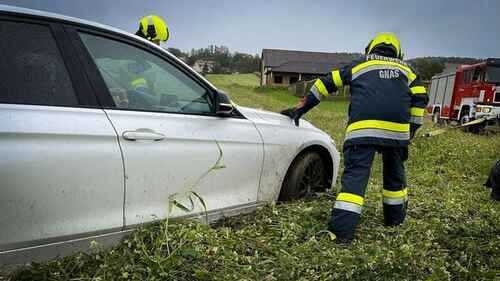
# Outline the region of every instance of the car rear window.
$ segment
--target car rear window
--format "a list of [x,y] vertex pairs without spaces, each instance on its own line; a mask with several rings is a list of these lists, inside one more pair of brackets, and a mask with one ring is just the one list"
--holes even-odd
[[19,104],[51,105],[70,106],[79,104],[66,68],[49,26],[36,24],[6,21],[0,21],[0,52],[2,59],[0,66],[0,72],[2,76],[0,80],[0,103]]

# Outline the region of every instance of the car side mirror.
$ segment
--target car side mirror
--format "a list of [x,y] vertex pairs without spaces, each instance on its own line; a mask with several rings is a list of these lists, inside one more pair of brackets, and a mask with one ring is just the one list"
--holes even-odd
[[216,96],[216,115],[222,117],[231,117],[234,110],[234,107],[230,100],[230,98],[225,93],[221,91],[217,91]]

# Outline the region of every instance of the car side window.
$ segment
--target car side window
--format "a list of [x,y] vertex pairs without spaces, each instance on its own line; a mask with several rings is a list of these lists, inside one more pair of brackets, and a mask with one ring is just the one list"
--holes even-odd
[[80,32],[80,37],[94,60],[115,102],[116,108],[127,109],[176,113],[208,114],[213,112],[212,102],[208,91],[173,65],[160,57],[141,49],[128,44],[103,37]]
[[78,105],[78,100],[65,65],[50,28],[46,25],[8,21],[1,20],[0,25],[0,52],[2,59],[0,70],[2,77],[0,84],[0,103],[15,104],[26,104],[60,106],[73,106]]

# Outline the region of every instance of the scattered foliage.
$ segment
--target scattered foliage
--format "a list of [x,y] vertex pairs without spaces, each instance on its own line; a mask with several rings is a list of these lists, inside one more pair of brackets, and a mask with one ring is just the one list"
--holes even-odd
[[[384,227],[381,200],[381,158],[377,156],[367,190],[366,204],[355,242],[348,246],[338,246],[325,230],[335,193],[325,193],[316,198],[276,205],[271,203],[251,214],[228,218],[214,225],[208,225],[193,221],[183,221],[169,224],[159,223],[140,228],[115,248],[87,254],[81,254],[25,268],[11,276],[12,280],[410,280],[500,280],[500,204],[489,201],[489,191],[482,186],[492,163],[500,157],[500,135],[480,136],[455,130],[432,138],[417,137],[410,147],[410,158],[407,164],[410,203],[408,217],[403,226],[391,228]],[[258,79],[254,74],[242,75],[208,75],[209,80],[230,94],[237,104],[277,111],[295,104],[298,99],[277,88],[262,94],[257,88]],[[325,101],[305,117],[330,134],[341,148],[346,119],[347,105],[346,101]],[[419,134],[435,129],[429,122]]]

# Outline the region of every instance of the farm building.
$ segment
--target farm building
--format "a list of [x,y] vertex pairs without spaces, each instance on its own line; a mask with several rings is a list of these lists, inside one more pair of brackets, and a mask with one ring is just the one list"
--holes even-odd
[[216,63],[214,60],[210,60],[198,59],[200,60],[196,60],[192,67],[196,72],[200,73],[204,73],[204,72],[208,73],[212,73],[214,69]]
[[313,52],[289,50],[267,49],[263,49],[262,53],[261,68],[261,85],[280,86],[287,86],[301,80],[310,80],[326,74],[335,68],[338,68],[351,62],[354,58],[359,58],[360,54],[336,53]]

